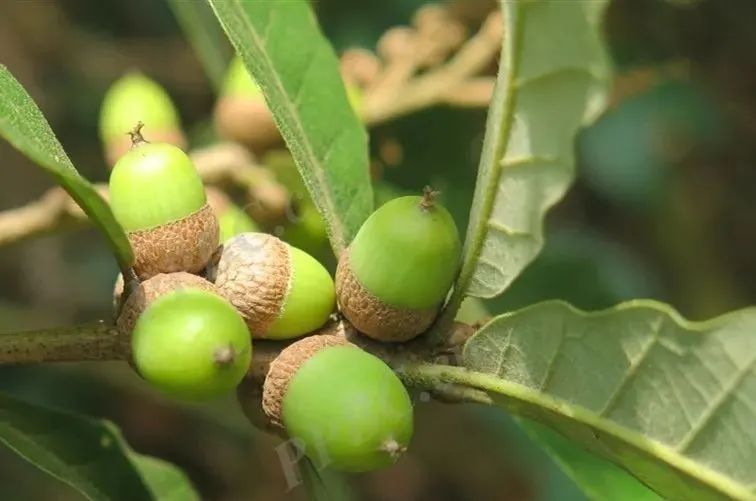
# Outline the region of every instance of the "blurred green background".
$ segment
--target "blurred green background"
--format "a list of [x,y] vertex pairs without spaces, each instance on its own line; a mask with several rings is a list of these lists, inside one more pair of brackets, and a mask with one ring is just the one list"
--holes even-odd
[[[604,308],[628,298],[647,297],[668,301],[691,319],[703,319],[756,302],[756,141],[756,30],[756,4],[751,0],[703,1],[614,0],[606,18],[606,34],[617,70],[610,110],[577,140],[579,177],[573,189],[548,217],[547,245],[539,258],[502,297],[487,304],[491,313],[502,313],[543,299],[562,298],[584,309]],[[78,169],[92,181],[106,181],[107,172],[97,134],[98,108],[106,88],[126,71],[138,68],[164,85],[175,99],[191,140],[206,137],[214,98],[212,89],[166,3],[159,1],[42,0],[0,2],[0,59],[36,99]],[[288,491],[275,448],[278,441],[247,426],[233,398],[203,406],[186,406],[167,401],[145,386],[124,364],[71,364],[63,366],[1,368],[0,389],[30,400],[114,420],[136,450],[173,461],[188,473],[205,500],[304,499],[302,487]],[[417,433],[410,452],[392,469],[353,477],[338,489],[346,499],[387,500],[568,500],[585,498],[567,478],[500,410],[451,406],[417,400]],[[92,229],[48,236],[0,248],[0,331],[26,330],[109,317],[116,266],[102,239]],[[378,200],[433,185],[464,229],[484,130],[485,111],[434,108],[382,125],[370,132]],[[408,22],[421,0],[350,1],[318,0],[314,5],[324,30],[338,50],[354,46],[371,48],[387,28]],[[0,143],[0,211],[22,205],[42,194],[52,182],[5,142]],[[0,448],[0,499],[78,499],[76,495]],[[496,4],[489,0],[456,0],[447,4],[473,31]]]

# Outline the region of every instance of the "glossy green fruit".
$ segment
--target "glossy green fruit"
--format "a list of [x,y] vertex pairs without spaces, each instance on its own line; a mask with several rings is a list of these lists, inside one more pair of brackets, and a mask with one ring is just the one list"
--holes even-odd
[[205,266],[218,244],[218,221],[207,203],[203,184],[188,156],[177,147],[164,143],[155,144],[142,142],[137,144],[117,162],[112,171],[109,184],[111,208],[117,220],[126,231],[135,253],[136,261],[134,266],[140,278],[147,278],[156,274],[178,271],[198,272]]
[[138,318],[132,334],[132,348],[134,362],[142,377],[167,394],[185,399],[204,399],[221,395],[233,389],[239,384],[249,368],[252,351],[251,339],[245,323],[234,307],[218,295],[199,289],[186,288],[173,291],[161,296],[152,302]]
[[225,242],[219,261],[209,272],[209,276],[223,296],[227,298],[245,317],[253,337],[284,339],[300,336],[319,328],[326,323],[335,306],[335,293],[333,281],[326,269],[316,260],[301,250],[288,245],[272,235],[261,233],[242,233]]
[[301,440],[305,447],[305,454],[320,467],[329,467],[346,472],[361,472],[381,468],[392,464],[407,447],[413,433],[413,409],[409,395],[396,375],[383,361],[340,338],[333,336],[312,336],[299,341],[282,352],[278,359],[272,363],[264,387],[263,404],[266,412],[274,421],[282,423],[289,437]]
[[119,223],[128,231],[149,229],[181,219],[201,209],[207,203],[203,184],[189,157],[180,149],[172,145],[164,143],[144,143],[133,148],[117,162],[111,173],[109,186],[111,207]]
[[429,191],[423,197],[411,196],[397,198],[385,204],[374,212],[361,227],[349,248],[340,258],[336,283],[339,305],[343,313],[359,330],[376,339],[388,341],[404,341],[417,335],[429,327],[446,296],[456,275],[461,252],[461,244],[456,226],[449,212],[433,200],[434,194]]
[[140,121],[146,124],[143,133],[153,141],[167,142],[183,148],[186,143],[177,111],[167,92],[159,84],[140,73],[128,73],[110,86],[100,108],[99,134],[109,160],[109,165],[113,165],[121,155],[128,151],[130,143],[127,133]]

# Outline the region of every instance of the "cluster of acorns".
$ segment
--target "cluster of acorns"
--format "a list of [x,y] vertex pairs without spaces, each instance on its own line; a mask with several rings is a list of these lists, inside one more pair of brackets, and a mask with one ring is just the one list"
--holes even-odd
[[263,387],[262,406],[270,421],[304,443],[305,453],[318,463],[347,471],[363,471],[391,464],[407,446],[412,433],[412,406],[408,393],[394,372],[382,361],[340,336],[318,332],[338,309],[362,333],[378,341],[408,341],[428,329],[442,305],[456,273],[461,249],[457,228],[448,212],[434,201],[435,193],[398,198],[382,206],[368,218],[347,250],[340,256],[335,281],[315,258],[269,234],[247,231],[221,240],[218,218],[208,203],[206,190],[189,157],[177,145],[145,142],[138,127],[132,133],[131,148],[116,161],[110,177],[109,196],[113,213],[128,235],[135,254],[134,270],[140,282],[116,300],[117,328],[131,339],[133,365],[146,380],[169,395],[191,399],[209,398],[234,389],[250,370],[254,338],[285,340],[303,337],[286,347],[270,365]]

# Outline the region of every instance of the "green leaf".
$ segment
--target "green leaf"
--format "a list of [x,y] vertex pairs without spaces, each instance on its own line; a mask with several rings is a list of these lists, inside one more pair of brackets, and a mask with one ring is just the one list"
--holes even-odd
[[300,173],[314,201],[325,220],[332,246],[337,256],[349,243],[372,209],[373,198],[368,169],[367,134],[349,104],[338,67],[338,61],[332,48],[320,31],[313,13],[306,0],[269,1],[209,0],[226,33],[248,69],[261,87],[267,103],[297,164]]
[[124,441],[117,429],[109,422],[89,419],[19,401],[0,393],[0,442],[24,459],[46,473],[69,485],[91,500],[122,500],[127,501],[177,499],[186,500],[199,499],[183,473],[167,463],[134,453]]
[[661,501],[661,497],[618,466],[582,449],[575,443],[549,428],[533,421],[522,419],[517,419],[518,423],[533,441],[543,447],[562,469],[580,488],[589,498],[598,501],[606,500],[619,501]]
[[617,463],[665,497],[673,499],[756,499],[756,334],[756,309],[741,310],[706,322],[688,322],[667,306],[651,301],[633,301],[596,313],[583,313],[562,302],[541,303],[514,313],[496,317],[469,340],[464,349],[465,368],[436,368],[438,378],[482,389],[496,402],[515,413],[538,420],[556,429],[585,448]]
[[21,85],[12,75],[5,66],[0,65],[0,134],[12,145],[53,176],[58,184],[62,186],[104,234],[122,270],[130,269],[134,259],[132,250],[124,231],[116,221],[109,206],[86,179],[82,177],[74,167],[38,107]]
[[156,500],[163,501],[192,501],[201,499],[184,473],[173,465],[165,461],[149,456],[137,454],[132,452],[131,457],[146,484]]
[[231,58],[231,49],[223,32],[215,21],[213,12],[204,1],[168,0],[170,6],[189,43],[190,43],[214,89],[218,93],[222,87],[228,63]]
[[[490,427],[496,426],[497,430],[512,433],[510,429],[514,426],[521,428],[530,438],[530,443],[518,444],[519,454],[528,448],[541,447],[543,455],[553,460],[554,468],[558,467],[592,500],[632,501],[659,500],[659,496],[641,483],[624,470],[614,464],[580,448],[577,444],[554,431],[536,422],[521,418],[514,418],[502,416],[495,422],[489,419],[485,420]],[[473,297],[467,297],[457,314],[456,321],[473,324],[491,316],[481,300]],[[564,486],[558,484],[550,489],[556,489],[556,499],[565,499]],[[547,468],[542,464],[526,466],[538,469],[543,475]],[[554,497],[545,490],[544,495],[549,498]],[[543,489],[543,484],[538,487]],[[505,418],[502,424],[501,418]]]
[[608,2],[604,0],[582,0],[559,2],[549,0],[513,1],[501,1],[504,20],[504,39],[496,88],[489,114],[468,230],[462,270],[455,289],[456,301],[464,294],[480,297],[493,297],[503,292],[539,252],[543,244],[543,219],[546,211],[564,195],[574,176],[574,138],[579,129],[593,120],[603,110],[606,100],[609,71],[605,49],[600,36],[601,18]]

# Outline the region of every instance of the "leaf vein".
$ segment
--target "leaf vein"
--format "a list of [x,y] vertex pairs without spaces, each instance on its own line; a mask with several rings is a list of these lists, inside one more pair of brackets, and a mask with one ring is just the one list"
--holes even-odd
[[604,78],[589,66],[565,66],[560,68],[554,69],[524,78],[516,80],[512,85],[519,90],[537,83],[570,75],[586,76],[593,80],[600,81]]
[[661,327],[663,320],[660,316],[659,320],[655,320],[651,329],[652,336],[648,343],[644,346],[639,357],[630,362],[630,366],[620,382],[607,400],[603,408],[599,411],[598,415],[604,417],[609,413],[618,402],[628,384],[630,384],[653,348],[659,342]]
[[674,448],[679,452],[685,452],[700,434],[710,423],[712,418],[722,409],[724,405],[734,394],[744,379],[752,370],[756,362],[756,354],[754,354],[745,366],[740,369],[736,373],[723,389],[723,390],[705,410],[699,419],[689,431],[678,443]]
[[[324,177],[324,168],[320,160],[314,151],[309,141],[300,141],[300,149],[314,167],[311,171],[318,181],[313,189],[319,192],[319,196],[315,197],[318,203],[322,203],[326,205],[321,213],[330,221],[331,236],[334,242],[334,247],[339,251],[345,247],[345,241],[343,229],[339,223],[334,217],[336,213],[336,208],[330,194],[322,187],[329,186],[328,180]],[[266,66],[267,72],[278,93],[287,97],[286,89],[277,72],[274,65],[265,49],[265,40],[260,39],[260,35],[244,14],[243,9],[238,1],[227,2],[234,10],[236,17],[249,34],[251,42],[256,46],[261,60]],[[282,107],[289,117],[297,136],[304,138],[306,133],[289,99],[282,99]]]

